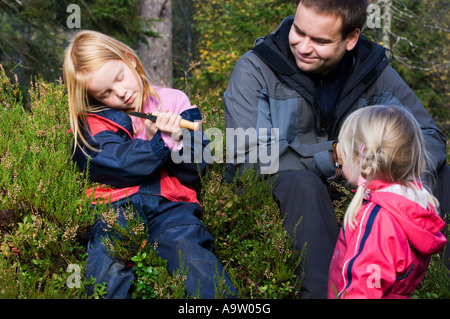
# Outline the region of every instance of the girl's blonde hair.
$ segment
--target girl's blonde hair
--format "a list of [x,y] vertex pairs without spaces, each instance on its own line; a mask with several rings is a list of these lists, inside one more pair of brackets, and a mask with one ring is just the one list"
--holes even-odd
[[[80,129],[80,125],[86,126],[86,112],[97,112],[102,109],[96,103],[89,95],[87,89],[88,73],[99,68],[108,61],[113,60],[121,60],[132,70],[140,86],[140,91],[138,103],[135,111],[139,112],[143,111],[145,101],[151,96],[155,96],[159,102],[158,94],[151,86],[144,68],[136,54],[130,47],[115,39],[99,32],[93,31],[85,30],[76,34],[65,51],[63,67],[63,74],[68,96],[69,113],[71,129],[75,139],[75,146],[79,146],[78,137],[88,148],[95,149],[90,146],[82,135]],[[136,67],[132,66],[134,61]]]
[[[344,165],[351,165],[352,177],[355,181],[360,176],[367,181],[363,185],[359,185],[344,217],[344,227],[348,226],[353,229],[357,213],[361,207],[366,189],[370,182],[376,179],[399,184],[407,187],[415,191],[419,190],[418,185],[429,161],[425,148],[421,131],[419,125],[413,116],[406,109],[392,106],[376,105],[362,108],[354,112],[345,120],[339,135],[339,146]],[[429,203],[437,210],[438,203],[427,189]]]

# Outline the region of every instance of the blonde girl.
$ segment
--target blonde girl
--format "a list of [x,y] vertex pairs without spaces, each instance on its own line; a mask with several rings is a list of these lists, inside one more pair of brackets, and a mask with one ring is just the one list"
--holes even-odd
[[427,166],[427,156],[420,127],[412,115],[404,108],[389,106],[369,106],[353,112],[345,121],[339,135],[339,149],[343,164],[343,175],[353,185],[357,186],[357,191],[347,210],[330,267],[328,297],[337,298],[409,298],[422,279],[429,262],[430,255],[442,250],[447,240],[439,231],[444,227],[444,223],[437,213],[438,203],[434,196],[428,191],[421,179]]
[[[186,95],[178,90],[152,86],[138,57],[128,46],[102,33],[91,31],[82,31],[75,36],[66,50],[64,61],[64,79],[67,89],[71,128],[74,136],[74,160],[82,171],[93,181],[105,186],[90,189],[88,194],[94,197],[94,204],[102,202],[117,212],[119,222],[125,224],[124,212],[133,208],[148,226],[148,242],[155,246],[159,255],[167,261],[167,269],[174,274],[182,265],[187,272],[185,284],[186,294],[206,298],[215,298],[217,281],[222,279],[220,287],[227,288],[220,292],[220,296],[234,297],[237,293],[230,279],[212,251],[214,239],[200,220],[202,211],[197,198],[195,189],[200,181],[199,172],[204,174],[207,162],[194,160],[194,153],[206,151],[209,140],[202,132],[200,142],[197,133],[194,146],[194,133],[183,132],[183,140],[178,139],[181,134],[180,120],[201,121],[201,114],[197,107],[191,104]],[[88,245],[88,257],[86,265],[86,278],[95,278],[97,284],[106,283],[107,298],[126,298],[132,294],[134,274],[127,262],[112,257],[103,244],[102,236],[110,235],[106,221],[99,218],[93,227]],[[156,123],[127,115],[129,111],[158,114]],[[182,163],[171,160],[174,153],[183,158]],[[93,287],[88,287],[88,292],[93,293]]]
[[[79,138],[87,147],[91,147],[80,132],[80,125],[85,125],[87,112],[97,112],[102,109],[99,105],[105,105],[116,109],[144,112],[145,103],[150,98],[154,98],[157,102],[157,107],[154,113],[161,110],[160,99],[156,90],[151,86],[146,73],[141,62],[134,51],[130,47],[115,39],[96,31],[81,31],[74,39],[66,50],[63,69],[65,82],[68,94],[69,112],[71,128],[77,145]],[[135,81],[131,84],[130,93],[134,93],[133,103],[126,103],[130,96],[124,96],[124,101],[110,101],[112,94],[107,98],[93,94],[89,94],[89,86],[94,85],[95,73],[103,66],[112,61],[122,63],[128,67],[128,72],[133,76]],[[146,121],[148,135],[152,136],[156,130],[156,124]],[[159,124],[169,121],[166,117],[170,114],[161,114]],[[143,130],[142,125],[138,128],[134,127],[136,131]],[[176,119],[181,120],[173,115],[172,122]],[[119,95],[123,92],[113,92]],[[110,76],[111,72],[104,75]],[[143,120],[138,122],[142,124]]]

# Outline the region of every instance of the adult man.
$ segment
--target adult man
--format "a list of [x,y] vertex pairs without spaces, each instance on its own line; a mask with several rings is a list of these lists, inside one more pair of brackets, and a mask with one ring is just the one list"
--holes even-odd
[[[306,254],[303,266],[302,298],[326,298],[328,269],[338,233],[336,218],[324,180],[335,178],[340,175],[336,147],[336,139],[342,122],[350,112],[367,105],[380,104],[400,105],[407,108],[413,113],[423,129],[428,149],[433,160],[433,168],[440,167],[445,161],[445,138],[414,94],[389,65],[384,48],[367,40],[360,32],[366,18],[367,0],[299,0],[295,16],[287,17],[276,30],[264,38],[258,39],[254,48],[243,56],[236,65],[225,94],[225,112],[227,129],[244,129],[255,128],[258,135],[257,143],[235,144],[227,139],[227,156],[234,159],[227,163],[226,179],[232,181],[237,171],[241,172],[252,165],[262,174],[272,175],[276,183],[273,194],[280,208],[286,228],[296,241],[296,247],[300,252],[306,242]],[[260,160],[252,161],[255,148],[257,154],[262,149],[276,149],[279,155],[278,162],[269,168]],[[266,137],[263,132],[275,132]]]

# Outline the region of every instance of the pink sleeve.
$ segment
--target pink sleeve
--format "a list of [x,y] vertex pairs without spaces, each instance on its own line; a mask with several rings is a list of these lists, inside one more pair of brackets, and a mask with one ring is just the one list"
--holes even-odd
[[[155,88],[158,94],[161,101],[161,111],[169,111],[173,113],[180,114],[184,111],[191,108],[196,108],[196,105],[191,105],[189,99],[185,93],[179,90],[168,88]],[[170,150],[175,151],[179,151],[183,146],[182,141],[176,142],[169,136],[163,133],[161,135],[163,140],[165,144]],[[158,109],[156,103],[147,103],[145,107],[145,112],[154,112]]]

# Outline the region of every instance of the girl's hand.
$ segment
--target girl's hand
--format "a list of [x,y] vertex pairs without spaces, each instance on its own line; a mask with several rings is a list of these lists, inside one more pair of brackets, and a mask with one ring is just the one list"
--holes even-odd
[[182,135],[182,131],[180,127],[181,116],[177,114],[167,111],[156,113],[157,117],[157,121],[154,123],[157,129],[169,136],[175,141],[179,141]]
[[147,139],[147,140],[151,140],[154,136],[156,133],[158,129],[155,124],[155,123],[149,120],[145,120],[144,123],[145,127],[145,131]]

